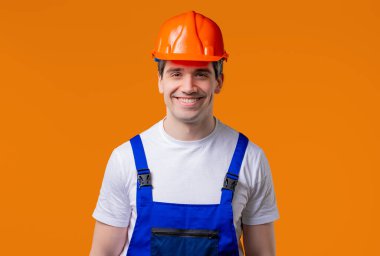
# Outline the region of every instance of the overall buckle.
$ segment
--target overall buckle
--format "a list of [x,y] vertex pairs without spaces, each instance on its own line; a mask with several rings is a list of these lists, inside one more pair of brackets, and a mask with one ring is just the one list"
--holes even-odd
[[139,174],[138,177],[139,187],[147,186],[151,186],[152,185],[151,181],[151,177],[150,173],[145,173],[147,174]]
[[223,187],[225,189],[226,189],[230,190],[234,192],[236,186],[238,182],[238,176],[230,173],[227,173],[227,174],[224,180]]

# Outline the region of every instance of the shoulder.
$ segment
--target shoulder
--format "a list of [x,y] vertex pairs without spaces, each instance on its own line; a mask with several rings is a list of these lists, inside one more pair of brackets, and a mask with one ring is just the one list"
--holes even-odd
[[[256,183],[261,182],[269,173],[270,175],[270,170],[267,158],[263,148],[255,143],[252,138],[244,134],[248,137],[249,141],[246,150],[242,165],[241,174],[247,181],[252,187]],[[235,146],[239,135],[238,131],[224,124],[221,124],[222,127],[221,130],[224,136],[230,140],[234,141]]]
[[[138,134],[135,135],[135,136],[140,135],[141,138],[144,144],[147,141],[158,137],[159,130],[159,126],[162,122],[162,120],[161,120],[147,129]],[[114,152],[119,155],[124,156],[132,156],[132,147],[130,141],[134,136],[133,135],[131,138],[126,141],[125,141],[114,148]]]
[[[262,149],[259,145],[255,144],[253,140],[245,134],[243,133],[249,139],[246,151],[246,156],[245,158],[250,160],[251,161],[256,162],[262,157],[264,153]],[[219,127],[220,125],[220,134],[224,139],[231,140],[236,144],[240,132],[229,126],[220,122]]]

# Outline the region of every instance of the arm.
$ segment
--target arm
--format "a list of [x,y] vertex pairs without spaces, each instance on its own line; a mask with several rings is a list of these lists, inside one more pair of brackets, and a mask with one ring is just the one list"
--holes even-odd
[[276,254],[275,249],[275,245],[274,226],[273,222],[259,225],[247,225],[243,224],[243,238],[245,253],[246,256],[275,256]]
[[131,172],[123,168],[122,158],[119,155],[118,150],[115,149],[112,153],[107,164],[97,204],[93,214],[96,221],[90,255],[93,256],[109,256],[120,255],[127,241],[127,228],[129,224],[132,209],[130,205],[128,189],[125,185],[129,183],[129,178],[124,175]]
[[127,237],[127,228],[122,228],[110,226],[100,222],[96,221],[93,238],[92,246],[90,256],[117,256],[121,254],[125,244]]

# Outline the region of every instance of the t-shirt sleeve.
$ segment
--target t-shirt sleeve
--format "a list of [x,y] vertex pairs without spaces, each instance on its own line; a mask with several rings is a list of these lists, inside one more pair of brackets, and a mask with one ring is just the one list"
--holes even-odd
[[112,153],[108,161],[96,207],[92,216],[98,221],[116,227],[128,227],[131,213],[131,209],[125,181],[126,177],[123,168],[120,157],[116,149]]
[[242,220],[243,224],[250,225],[257,225],[271,222],[276,220],[279,218],[279,214],[277,206],[270,167],[267,159],[263,151],[260,149],[259,161],[257,167],[257,178],[253,180],[253,185],[250,191],[250,196],[246,206],[242,213]]

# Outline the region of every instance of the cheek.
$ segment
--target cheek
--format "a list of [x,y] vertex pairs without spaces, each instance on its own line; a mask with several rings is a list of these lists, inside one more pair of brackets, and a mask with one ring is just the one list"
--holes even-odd
[[162,91],[162,94],[164,98],[164,100],[165,102],[170,104],[170,103],[172,99],[171,94],[172,96],[173,91],[169,90],[170,89],[166,87],[166,89],[165,87]]

